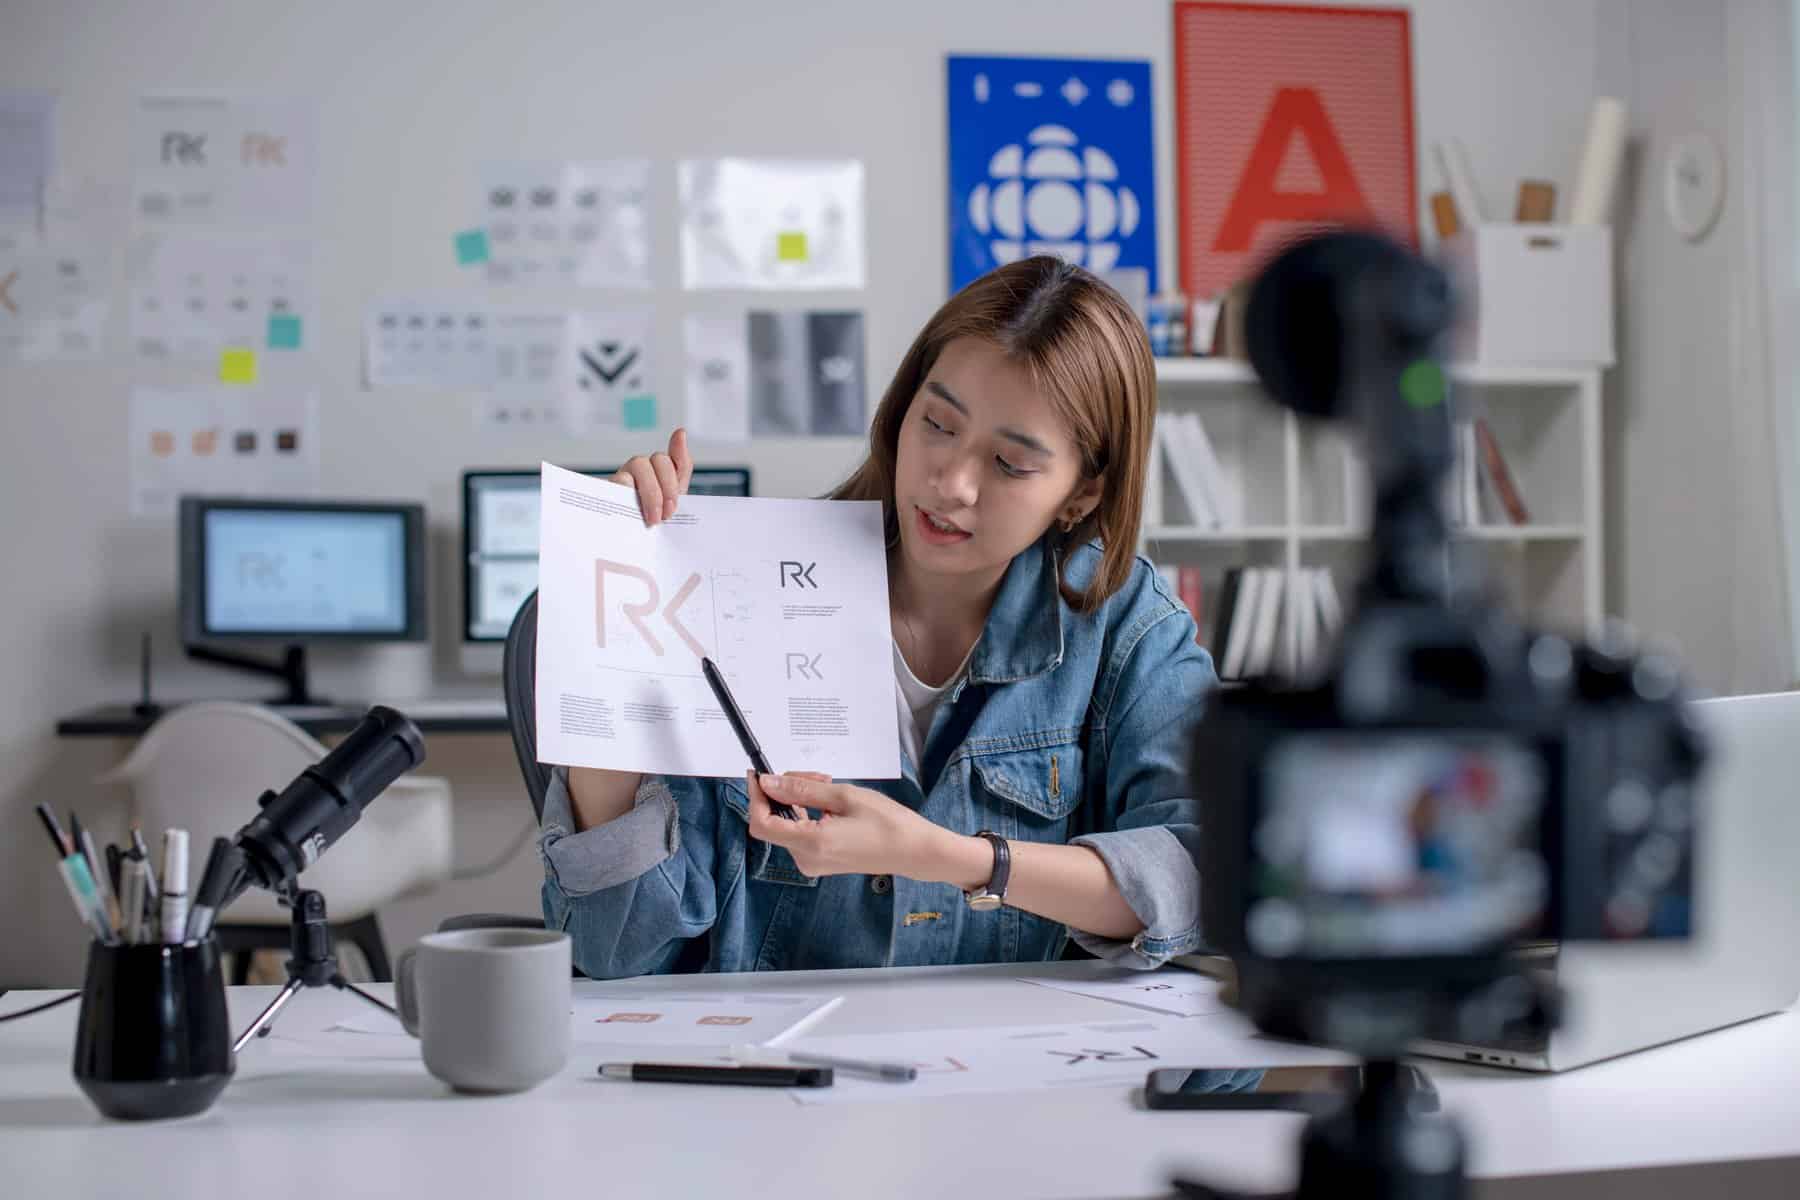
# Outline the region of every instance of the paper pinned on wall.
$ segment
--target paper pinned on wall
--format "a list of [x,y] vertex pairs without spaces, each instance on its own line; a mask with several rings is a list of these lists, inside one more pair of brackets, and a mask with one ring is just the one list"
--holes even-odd
[[133,516],[170,516],[181,494],[306,495],[316,492],[319,482],[318,398],[315,391],[290,392],[227,386],[182,389],[134,388],[130,398],[130,482]]
[[656,427],[655,383],[651,368],[651,309],[645,308],[575,312],[569,316],[567,353],[571,356],[572,382],[570,392],[573,420],[584,432],[601,434]]
[[0,90],[0,225],[31,227],[40,230],[44,191],[53,171],[55,98],[46,92]]
[[242,229],[311,225],[314,211],[318,157],[317,112],[312,105],[287,98],[243,94],[164,93],[140,96],[133,115],[131,159],[134,171],[134,213],[142,228],[199,227]]
[[683,288],[691,289],[862,289],[865,285],[863,164],[857,160],[723,158],[681,161],[678,168]]
[[364,314],[365,381],[368,388],[429,387],[464,391],[489,389],[495,384],[495,360],[492,331],[493,314],[488,307],[455,297],[397,296],[380,299]]
[[0,362],[92,359],[98,355],[109,304],[100,254],[81,248],[54,249],[23,226],[0,231]]
[[711,440],[743,440],[750,437],[859,437],[867,431],[866,388],[863,314],[853,311],[757,310],[735,315],[695,314],[687,318],[687,425],[694,436]]
[[576,162],[498,163],[482,170],[481,228],[486,240],[483,257],[491,282],[557,282],[595,288],[641,289],[650,287],[648,221],[649,160],[643,158]]
[[750,436],[749,364],[745,314],[689,313],[684,322],[684,346],[686,401],[686,426],[691,437],[712,441],[747,441]]
[[314,308],[310,241],[300,237],[257,233],[172,231],[141,236],[133,245],[130,264],[130,332],[134,355],[141,359],[166,360],[213,359],[225,347],[262,347],[272,350],[302,349],[300,330],[311,324]]
[[492,388],[479,398],[474,409],[478,429],[526,432],[545,428],[572,434],[579,433],[576,408],[570,396],[574,383],[574,355],[570,347],[570,315],[564,311],[498,308],[491,311],[490,320],[494,380]]

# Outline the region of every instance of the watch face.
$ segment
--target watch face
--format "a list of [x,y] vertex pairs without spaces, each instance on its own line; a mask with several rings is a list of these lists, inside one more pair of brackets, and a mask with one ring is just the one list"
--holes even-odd
[[991,893],[984,893],[968,898],[968,906],[971,910],[980,911],[989,911],[999,908],[1001,904],[1001,898]]

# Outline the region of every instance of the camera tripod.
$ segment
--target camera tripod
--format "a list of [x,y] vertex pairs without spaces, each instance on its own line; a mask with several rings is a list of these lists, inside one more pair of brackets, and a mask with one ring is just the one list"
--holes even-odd
[[[1291,1197],[1296,1200],[1459,1200],[1467,1195],[1464,1138],[1456,1124],[1444,1116],[1418,1111],[1400,1081],[1401,1066],[1394,1058],[1374,1058],[1363,1064],[1361,1088],[1339,1108],[1310,1118],[1302,1138],[1299,1184]],[[1173,1182],[1178,1195],[1193,1200],[1252,1200],[1248,1195],[1214,1188],[1196,1180],[1178,1179]],[[1253,1200],[1274,1200],[1289,1194],[1269,1194]]]
[[326,903],[321,893],[306,888],[280,892],[278,897],[291,911],[290,940],[291,957],[287,961],[288,982],[270,1003],[233,1043],[233,1055],[241,1051],[253,1037],[268,1036],[275,1018],[287,1003],[301,988],[331,986],[351,993],[398,1019],[393,1007],[345,979],[339,969],[327,920]]

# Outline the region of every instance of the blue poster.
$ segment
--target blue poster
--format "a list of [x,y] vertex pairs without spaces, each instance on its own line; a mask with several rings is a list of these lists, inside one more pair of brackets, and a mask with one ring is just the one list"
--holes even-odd
[[996,266],[1039,253],[1054,254],[1098,272],[1134,267],[1145,270],[1150,294],[1157,291],[1154,146],[1150,63],[1146,60],[1067,59],[947,56],[949,171],[950,276],[953,292]]

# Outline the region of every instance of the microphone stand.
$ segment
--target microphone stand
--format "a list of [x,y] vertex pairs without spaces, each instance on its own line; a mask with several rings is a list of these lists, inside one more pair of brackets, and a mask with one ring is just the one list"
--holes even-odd
[[271,1002],[232,1044],[234,1057],[256,1036],[268,1036],[275,1018],[287,1003],[301,988],[331,986],[351,993],[398,1019],[395,1008],[345,979],[338,967],[326,914],[326,903],[321,893],[308,889],[294,889],[291,883],[277,895],[291,910],[290,957],[287,961],[288,982]]

